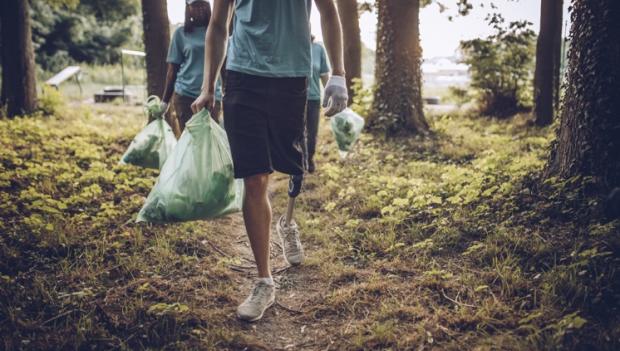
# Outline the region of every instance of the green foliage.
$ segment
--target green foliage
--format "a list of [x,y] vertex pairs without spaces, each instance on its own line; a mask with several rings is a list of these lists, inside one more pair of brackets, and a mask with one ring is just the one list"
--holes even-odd
[[489,17],[489,22],[497,32],[488,38],[465,41],[461,42],[461,47],[464,57],[464,62],[470,66],[472,80],[471,85],[476,92],[481,113],[488,115],[501,116],[509,116],[524,109],[530,108],[532,104],[533,65],[535,54],[535,32],[529,28],[531,24],[527,22],[513,22],[505,26],[503,18],[497,14]]
[[218,257],[203,243],[216,237],[230,238],[219,233],[222,224],[198,223],[175,228],[130,225],[157,177],[155,171],[117,164],[123,151],[144,122],[144,116],[139,107],[95,106],[88,109],[75,107],[50,118],[24,117],[0,121],[0,234],[0,312],[5,318],[0,333],[4,350],[76,349],[183,349],[197,348],[171,346],[181,342],[199,344],[205,349],[236,348],[228,345],[234,341],[243,343],[242,331],[232,332],[226,326],[230,317],[218,311],[223,301],[230,301],[232,286],[228,270],[217,265]]
[[472,98],[471,93],[469,89],[458,87],[452,86],[448,88],[448,100],[450,100],[457,104],[459,106],[461,106],[468,102],[472,100]]
[[33,40],[36,62],[45,70],[57,71],[74,62],[80,62],[106,64],[118,62],[120,55],[119,49],[126,45],[138,49],[142,47],[141,32],[141,25],[139,13],[139,2],[135,0],[117,0],[104,2],[92,0],[81,0],[78,6],[75,1],[59,1],[49,2],[41,0],[34,0],[32,4],[32,24]]
[[[363,135],[359,149],[346,164],[324,163],[318,170],[317,193],[306,193],[308,207],[299,212],[308,213],[308,219],[301,223],[310,236],[315,235],[323,242],[333,242],[333,251],[322,252],[322,260],[330,255],[357,267],[359,272],[370,271],[387,284],[372,299],[361,279],[332,290],[333,299],[319,311],[339,310],[339,319],[349,318],[352,322],[339,331],[346,335],[338,347],[344,349],[367,345],[377,348],[409,349],[432,336],[434,348],[443,349],[474,349],[482,345],[495,345],[501,349],[529,350],[536,349],[579,349],[589,345],[608,345],[602,348],[612,349],[616,342],[605,337],[619,334],[611,327],[616,319],[602,310],[619,304],[613,300],[620,287],[616,282],[620,242],[612,237],[620,233],[620,221],[604,225],[594,213],[597,200],[582,194],[592,180],[584,179],[540,181],[537,176],[545,163],[552,134],[550,129],[532,131],[520,117],[507,121],[483,120],[461,116],[443,116],[429,119],[437,135],[431,140],[399,139],[388,144],[373,135]],[[394,319],[400,321],[398,330],[388,329],[385,335],[373,327]],[[425,329],[437,319],[444,320],[446,329]],[[362,312],[341,305],[338,298],[355,303]]]
[[42,94],[38,96],[37,107],[39,111],[45,115],[50,116],[59,116],[63,115],[66,111],[66,102],[65,100],[58,90],[48,86],[43,86]]
[[[81,80],[87,84],[91,83],[98,84],[106,84],[121,85],[121,68],[120,64],[115,64],[113,65],[85,65],[82,67],[83,73]],[[126,57],[124,74],[126,84],[131,84],[136,85],[145,83],[145,76],[144,61],[140,58],[134,58]]]
[[63,6],[69,9],[74,9],[79,5],[80,1],[81,0],[47,0],[47,3],[51,6],[56,9],[57,8],[63,7]]
[[[0,335],[6,350],[75,349],[256,349],[265,344],[284,349],[289,343],[278,336],[292,336],[314,349],[457,349],[551,350],[618,349],[620,221],[603,222],[598,215],[599,199],[587,195],[597,179],[583,178],[540,180],[537,175],[547,158],[551,129],[529,129],[520,115],[510,120],[481,119],[477,116],[454,115],[428,118],[435,133],[431,139],[400,138],[388,143],[373,135],[363,134],[354,153],[342,163],[327,124],[322,124],[317,173],[307,179],[295,215],[302,230],[308,260],[300,269],[287,268],[275,276],[279,284],[279,303],[266,313],[262,333],[248,333],[248,325],[234,321],[233,312],[252,267],[236,250],[249,251],[241,240],[244,228],[240,218],[162,226],[134,224],[134,218],[154,182],[156,171],[116,165],[121,154],[145,120],[139,107],[93,105],[88,109],[72,108],[59,117],[0,120],[0,297],[0,311],[4,317]],[[274,175],[274,211],[285,210],[287,177]],[[274,257],[274,267],[284,262],[281,257]]]
[[361,116],[368,116],[369,113],[372,106],[373,96],[373,86],[365,87],[361,79],[354,79],[352,88],[353,90],[353,102],[350,108],[354,111]]

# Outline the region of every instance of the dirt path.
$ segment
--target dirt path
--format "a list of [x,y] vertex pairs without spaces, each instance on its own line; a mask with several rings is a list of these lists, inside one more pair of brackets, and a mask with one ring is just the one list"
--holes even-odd
[[[320,297],[326,292],[326,285],[316,267],[310,267],[306,265],[295,267],[290,266],[284,259],[282,246],[273,226],[271,240],[271,258],[272,270],[277,289],[275,305],[267,310],[262,320],[254,323],[239,322],[242,329],[260,341],[262,345],[256,346],[277,350],[316,350],[320,339],[324,345],[326,328],[307,317],[308,302]],[[234,280],[238,287],[234,299],[239,302],[243,301],[251,290],[257,276],[252,252],[246,234],[241,213],[220,220],[230,227],[230,234],[233,240],[230,246],[222,250],[236,262],[228,266],[234,273]],[[272,178],[269,191],[271,200],[274,205],[273,222],[277,220],[285,209],[288,177],[281,175],[277,175]],[[312,247],[304,246],[307,255],[312,253]]]

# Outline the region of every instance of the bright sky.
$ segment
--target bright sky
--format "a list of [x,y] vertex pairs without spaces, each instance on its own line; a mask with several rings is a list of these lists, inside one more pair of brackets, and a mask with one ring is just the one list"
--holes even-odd
[[[499,9],[491,10],[488,6],[480,7],[484,3],[488,4],[489,0],[472,0],[474,7],[473,11],[467,17],[455,17],[453,21],[448,21],[448,16],[455,13],[456,6],[451,7],[447,12],[440,13],[437,5],[431,5],[421,10],[420,18],[421,44],[426,58],[441,56],[452,56],[458,47],[460,41],[473,38],[487,36],[493,32],[484,20],[488,12],[499,11],[508,21],[517,20],[527,20],[533,23],[533,29],[538,31],[539,25],[540,0],[494,0]],[[375,49],[376,19],[376,14],[366,13],[360,17],[361,38],[364,44],[370,48]],[[185,4],[184,0],[168,0],[168,13],[172,23],[183,23]],[[312,29],[318,40],[322,40],[320,28],[320,18],[317,10],[313,6],[311,21]],[[564,17],[565,21],[569,18],[567,9],[569,1],[565,1],[565,12]],[[456,0],[443,0],[444,4],[456,3]]]

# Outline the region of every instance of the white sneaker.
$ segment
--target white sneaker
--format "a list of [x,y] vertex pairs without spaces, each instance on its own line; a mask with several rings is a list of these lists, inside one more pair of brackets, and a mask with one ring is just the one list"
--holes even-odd
[[275,301],[275,287],[259,280],[254,287],[250,295],[243,303],[238,306],[237,310],[237,314],[240,319],[251,322],[261,319],[266,309],[273,305]]
[[277,221],[276,230],[280,238],[283,248],[285,257],[288,263],[292,265],[298,265],[302,263],[304,259],[304,251],[299,236],[299,230],[297,224],[292,220],[289,226],[286,226],[284,215]]

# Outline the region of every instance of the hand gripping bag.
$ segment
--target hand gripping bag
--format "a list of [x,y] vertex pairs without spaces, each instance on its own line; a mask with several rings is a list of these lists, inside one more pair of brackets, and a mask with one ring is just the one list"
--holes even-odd
[[352,110],[348,108],[332,117],[331,118],[331,128],[338,146],[340,157],[345,158],[348,154],[348,153],[352,148],[354,144],[358,139],[364,126],[364,119]]
[[145,110],[152,121],[142,130],[137,134],[122,157],[120,163],[123,164],[131,164],[142,167],[160,169],[164,164],[166,159],[171,153],[177,142],[174,134],[171,128],[163,117],[165,111],[161,111],[160,102],[158,96],[150,96],[145,103]]
[[137,221],[154,222],[159,223],[210,219],[241,210],[244,190],[243,181],[234,179],[233,166],[230,148],[225,131],[211,118],[207,110],[203,109],[189,120],[173,152],[169,157],[162,169],[155,185],[138,215]]

